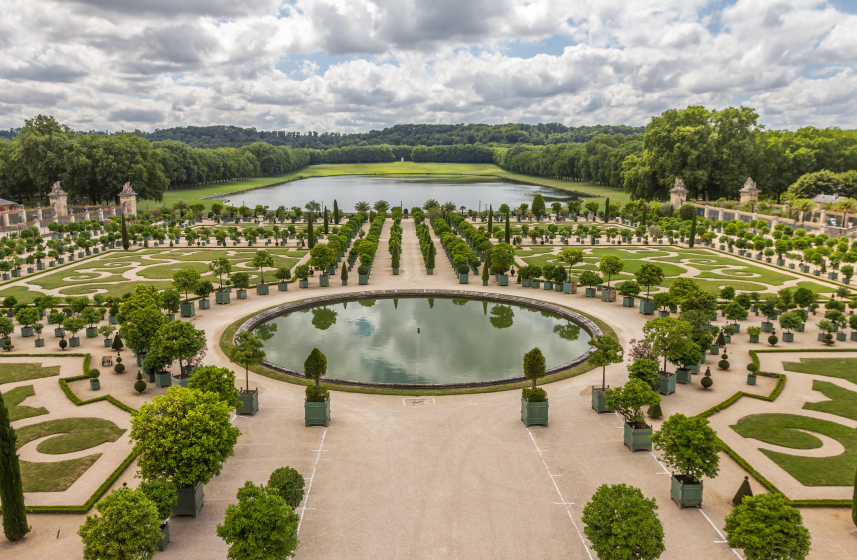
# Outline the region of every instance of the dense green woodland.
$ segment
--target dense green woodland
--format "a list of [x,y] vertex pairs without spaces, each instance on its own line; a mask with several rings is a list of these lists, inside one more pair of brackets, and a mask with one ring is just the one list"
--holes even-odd
[[566,127],[557,123],[534,125],[402,125],[363,134],[269,133],[235,127],[188,127],[150,133],[78,133],[48,117],[38,116],[0,140],[0,197],[24,202],[45,194],[55,181],[62,181],[63,188],[79,202],[106,203],[114,201],[123,184],[129,181],[142,199],[160,200],[165,190],[245,178],[280,175],[314,164],[391,162],[403,158],[408,161],[447,163],[491,163],[515,173],[594,183],[623,189],[635,199],[666,200],[677,176],[682,178],[693,199],[735,199],[747,178],[752,176],[765,197],[779,202],[784,193],[791,198],[810,198],[817,193],[839,191],[847,197],[857,197],[857,131],[806,127],[795,131],[765,130],[753,108],[731,107],[717,112],[693,105],[683,110],[672,109],[652,118],[644,131],[626,126]]
[[180,127],[145,133],[135,130],[135,134],[152,141],[177,140],[199,148],[234,147],[261,141],[276,145],[324,150],[359,145],[422,146],[435,146],[463,144],[493,144],[497,145],[523,143],[538,145],[588,141],[598,134],[634,134],[643,132],[643,127],[603,125],[570,127],[557,123],[530,125],[517,123],[496,125],[476,124],[404,124],[365,133],[320,133],[313,131],[303,133],[292,131],[258,131],[254,128],[243,128],[231,126]]

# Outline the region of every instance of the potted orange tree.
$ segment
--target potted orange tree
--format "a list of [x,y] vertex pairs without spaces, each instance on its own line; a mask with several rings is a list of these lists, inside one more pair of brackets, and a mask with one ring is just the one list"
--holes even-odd
[[671,498],[682,508],[688,506],[700,506],[703,501],[703,477],[713,478],[719,473],[719,453],[722,449],[722,445],[705,417],[689,417],[678,413],[669,417],[662,425],[661,429],[652,434],[651,439],[653,446],[663,454],[662,462],[674,470],[671,476]]
[[627,382],[625,386],[606,390],[606,402],[608,407],[620,415],[624,420],[624,443],[631,451],[642,450],[651,451],[652,447],[650,439],[653,430],[645,421],[645,416],[642,410],[642,406],[653,406],[660,403],[661,397],[653,390],[649,384],[640,379],[632,378]]
[[544,389],[535,387],[537,380],[545,377],[546,373],[545,359],[540,349],[536,347],[525,354],[523,367],[525,376],[532,381],[532,388],[522,388],[521,407],[521,419],[527,428],[532,425],[541,425],[548,426],[548,418],[549,402]]
[[314,348],[306,360],[304,366],[306,378],[314,381],[314,385],[307,385],[305,405],[305,426],[318,425],[328,426],[330,418],[330,398],[328,390],[320,386],[320,379],[326,375],[327,365],[327,358],[318,348]]

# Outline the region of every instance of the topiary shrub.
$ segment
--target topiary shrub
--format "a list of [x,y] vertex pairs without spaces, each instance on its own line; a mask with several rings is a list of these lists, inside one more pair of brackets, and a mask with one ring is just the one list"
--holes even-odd
[[768,342],[771,346],[775,346],[778,342],[778,340],[779,340],[777,336],[773,334],[769,336],[767,340]]
[[67,348],[68,343],[65,339],[61,339],[59,342],[59,347],[60,345],[61,350],[65,350],[66,346]]
[[90,370],[88,375],[90,379],[98,379],[100,376],[100,370],[94,368]]
[[458,268],[457,270],[459,274],[468,274],[470,270],[469,266],[465,264],[461,264]]
[[728,370],[730,366],[730,364],[728,361],[728,355],[724,352],[721,357],[721,359],[718,363],[718,367],[723,370]]
[[663,415],[661,408],[660,403],[656,403],[648,408],[647,415],[651,418],[661,418]]
[[711,377],[710,368],[706,368],[706,372],[700,382],[703,388],[707,390],[709,388],[713,385],[713,380]]
[[11,351],[14,347],[12,344],[10,339],[5,339],[3,347],[4,351]]
[[547,395],[545,390],[538,387],[534,389],[526,387],[522,389],[522,397],[529,402],[547,402]]
[[290,467],[282,467],[273,471],[270,476],[266,487],[268,491],[276,494],[283,498],[289,505],[292,509],[296,509],[303,500],[305,483],[304,478],[298,471]]
[[312,385],[307,386],[306,393],[306,402],[325,402],[329,396],[329,391],[323,387],[316,387]]
[[116,361],[118,362],[113,368],[115,373],[122,373],[125,371],[125,367],[123,363]]
[[363,275],[364,275],[368,274],[369,270],[367,266],[362,266],[358,267],[358,274]]
[[147,387],[146,383],[142,377],[142,373],[138,371],[135,383],[134,384],[134,388],[138,393],[142,393]]

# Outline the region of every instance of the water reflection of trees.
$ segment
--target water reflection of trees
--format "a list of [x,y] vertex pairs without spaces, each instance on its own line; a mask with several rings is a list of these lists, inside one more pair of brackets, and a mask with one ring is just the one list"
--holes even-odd
[[467,303],[468,303],[469,300],[465,299],[452,298],[452,302],[454,305],[463,306]]
[[312,323],[315,328],[319,330],[326,330],[336,323],[337,314],[334,310],[324,307],[322,308],[316,308],[312,309],[312,314],[313,316]]
[[263,341],[268,341],[272,339],[277,330],[278,324],[271,322],[267,323],[264,323],[254,329],[254,332],[260,336]]
[[579,338],[580,332],[580,326],[570,322],[564,325],[555,325],[553,329],[554,333],[559,335],[562,339],[570,341],[575,341]]
[[361,306],[368,307],[366,308],[372,307],[377,303],[377,299],[360,299],[358,301]]
[[510,328],[513,324],[514,312],[510,306],[500,305],[495,305],[490,312],[491,316],[489,320],[493,327],[499,329]]

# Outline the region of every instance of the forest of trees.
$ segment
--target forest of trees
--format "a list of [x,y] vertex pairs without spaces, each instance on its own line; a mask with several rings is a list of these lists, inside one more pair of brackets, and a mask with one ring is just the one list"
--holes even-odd
[[672,109],[654,117],[644,129],[624,126],[569,127],[556,123],[533,125],[402,125],[361,134],[268,132],[225,126],[177,128],[146,133],[76,132],[49,117],[39,116],[0,137],[0,196],[22,202],[44,194],[57,179],[73,197],[94,203],[113,201],[124,183],[130,181],[141,198],[159,200],[165,190],[252,177],[281,175],[314,164],[367,163],[405,161],[451,163],[492,163],[515,173],[587,182],[624,189],[635,199],[666,200],[677,176],[682,178],[692,198],[708,200],[735,199],[748,176],[754,178],[764,197],[777,201],[790,190],[809,198],[813,193],[839,191],[848,196],[857,196],[857,130],[806,127],[794,131],[765,129],[753,108],[731,107],[716,112],[695,105],[685,109]]
[[134,131],[137,135],[151,141],[175,140],[200,148],[235,147],[261,141],[276,145],[323,150],[353,146],[378,145],[401,146],[443,146],[476,144],[489,145],[504,145],[520,143],[538,145],[587,142],[599,134],[617,134],[626,135],[643,133],[644,127],[604,125],[570,127],[557,123],[531,125],[516,123],[494,125],[478,124],[404,124],[365,133],[329,133],[285,131],[258,131],[254,128],[243,128],[231,126],[181,127],[159,130],[149,133]]

